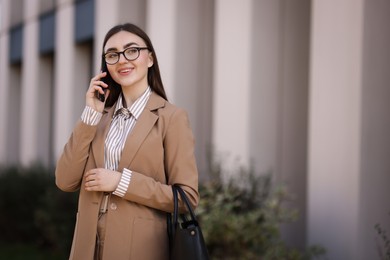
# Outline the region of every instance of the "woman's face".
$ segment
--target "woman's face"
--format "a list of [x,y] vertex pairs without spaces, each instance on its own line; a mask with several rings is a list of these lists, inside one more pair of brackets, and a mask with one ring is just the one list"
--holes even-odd
[[[124,57],[123,53],[119,55],[119,60],[116,64],[111,65],[107,63],[107,68],[112,78],[123,88],[133,87],[137,87],[146,88],[148,85],[147,78],[148,68],[153,65],[153,61],[152,54],[146,49],[142,49],[144,50],[139,50],[139,56],[137,59],[130,61]],[[120,31],[109,38],[104,48],[104,53],[106,54],[112,52],[121,52],[128,48],[135,47],[147,47],[143,39],[136,35],[132,33],[125,31]]]

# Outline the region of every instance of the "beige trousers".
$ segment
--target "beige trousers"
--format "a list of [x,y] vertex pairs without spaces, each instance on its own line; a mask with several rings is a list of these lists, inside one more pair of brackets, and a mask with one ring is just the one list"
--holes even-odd
[[96,240],[95,251],[94,260],[103,260],[104,241],[106,229],[106,213],[103,213],[99,218],[98,222],[97,231],[97,236]]

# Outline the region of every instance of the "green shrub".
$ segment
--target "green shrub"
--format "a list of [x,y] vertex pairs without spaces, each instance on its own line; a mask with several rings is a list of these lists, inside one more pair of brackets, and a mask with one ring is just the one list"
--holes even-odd
[[375,226],[375,229],[379,237],[380,238],[376,240],[378,247],[377,246],[379,256],[381,260],[390,260],[390,238],[388,237],[386,229],[383,228],[381,224],[377,223]]
[[289,247],[280,239],[280,224],[295,220],[297,216],[296,210],[285,208],[283,204],[290,196],[284,187],[273,187],[271,175],[256,175],[253,170],[238,169],[238,173],[227,180],[223,180],[221,165],[215,164],[210,172],[212,176],[211,180],[200,185],[201,200],[197,212],[211,259],[222,259],[226,260],[233,259],[247,260],[256,259],[281,259],[286,260],[311,259],[324,254],[324,249],[318,246],[309,247],[304,253]]
[[[285,188],[281,187],[273,187],[271,175],[257,175],[251,170],[240,169],[236,177],[223,181],[220,165],[214,165],[209,172],[211,180],[200,184],[201,199],[197,212],[209,251],[212,259],[238,259],[242,260],[259,259],[275,259],[292,260],[309,259],[324,254],[324,250],[320,247],[312,247],[303,252],[288,247],[281,239],[279,230],[280,224],[294,220],[296,216],[296,211],[283,207],[283,202],[290,197]],[[0,259],[67,259],[71,244],[77,207],[77,193],[64,193],[55,187],[54,172],[38,165],[28,168],[20,168],[16,167],[0,168]]]
[[[29,168],[8,167],[0,169],[0,194],[1,198],[0,203],[0,259],[19,259],[15,255],[11,257],[9,254],[26,254],[30,253],[34,250],[38,252],[47,251],[49,255],[56,255],[56,259],[66,259],[69,253],[75,220],[75,216],[77,201],[76,194],[69,194],[62,192],[55,187],[54,176],[54,171],[48,170],[41,166],[37,165]],[[7,257],[3,256],[7,252]],[[31,255],[29,259],[34,259]]]

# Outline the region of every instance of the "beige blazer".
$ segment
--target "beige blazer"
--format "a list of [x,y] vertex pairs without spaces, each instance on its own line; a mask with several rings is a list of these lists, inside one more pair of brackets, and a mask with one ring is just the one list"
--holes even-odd
[[[168,243],[166,223],[166,212],[173,212],[173,197],[170,184],[180,183],[190,199],[192,206],[196,207],[199,201],[198,184],[198,175],[194,153],[194,140],[187,114],[184,110],[172,105],[152,91],[150,99],[132,131],[127,138],[120,162],[118,171],[122,172],[123,167],[133,171],[130,184],[124,199],[111,194],[107,215],[106,232],[103,258],[109,260],[113,259],[118,260],[126,259],[143,260],[168,259]],[[81,260],[93,260],[97,227],[97,221],[99,206],[103,196],[102,192],[89,192],[84,189],[84,173],[90,169],[97,168],[104,168],[104,144],[114,110],[115,105],[105,111],[101,120],[97,126],[89,126],[80,121],[76,125],[58,161],[56,169],[56,185],[63,191],[72,192],[80,190],[78,209],[70,259]]]

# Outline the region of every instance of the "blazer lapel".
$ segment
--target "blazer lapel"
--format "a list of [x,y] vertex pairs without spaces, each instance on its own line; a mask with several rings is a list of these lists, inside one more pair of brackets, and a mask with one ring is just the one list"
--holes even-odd
[[146,105],[144,110],[140,116],[136,124],[131,132],[127,138],[122,154],[119,164],[118,169],[121,172],[124,168],[129,166],[138,150],[141,145],[155,124],[158,119],[158,115],[155,112],[158,108],[163,107],[166,101],[162,98],[153,92],[152,92]]

